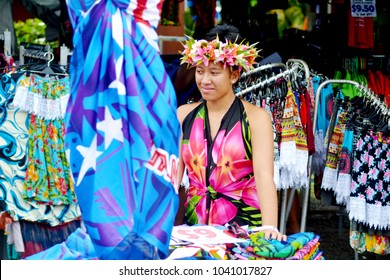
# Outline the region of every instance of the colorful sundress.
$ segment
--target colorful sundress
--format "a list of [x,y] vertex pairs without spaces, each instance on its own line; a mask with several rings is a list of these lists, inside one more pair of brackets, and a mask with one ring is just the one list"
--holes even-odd
[[188,195],[186,204],[185,222],[190,225],[197,224],[223,225],[227,223],[236,222],[240,225],[261,226],[261,216],[253,172],[252,159],[251,136],[247,116],[240,98],[236,98],[222,120],[219,130],[214,140],[211,139],[206,102],[201,103],[184,119],[182,127],[183,133],[182,156],[188,173],[189,183]]

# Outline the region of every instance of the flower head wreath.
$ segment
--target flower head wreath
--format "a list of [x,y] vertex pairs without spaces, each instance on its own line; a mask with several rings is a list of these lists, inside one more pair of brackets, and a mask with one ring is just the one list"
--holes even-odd
[[190,66],[196,66],[202,63],[206,66],[211,62],[215,63],[222,62],[224,67],[229,66],[237,66],[239,71],[243,70],[246,71],[253,69],[256,57],[259,57],[258,53],[259,51],[254,47],[257,43],[250,45],[243,41],[239,44],[226,40],[226,42],[221,42],[218,37],[210,42],[203,40],[196,40],[191,37],[188,38],[183,45],[185,49],[180,53],[184,56],[181,57],[181,64],[187,63]]

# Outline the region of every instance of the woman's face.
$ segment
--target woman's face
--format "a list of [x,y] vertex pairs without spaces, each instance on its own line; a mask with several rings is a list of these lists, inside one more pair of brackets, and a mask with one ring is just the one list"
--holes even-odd
[[232,94],[233,90],[232,85],[237,81],[239,73],[238,70],[233,70],[233,72],[229,66],[224,69],[222,62],[215,64],[210,62],[208,66],[206,66],[203,64],[197,66],[195,74],[196,82],[198,88],[201,93],[203,99],[209,101],[213,101],[221,98],[228,94]]

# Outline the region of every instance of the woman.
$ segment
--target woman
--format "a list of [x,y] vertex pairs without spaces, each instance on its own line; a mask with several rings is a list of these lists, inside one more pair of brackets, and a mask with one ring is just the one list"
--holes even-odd
[[253,45],[238,43],[238,33],[236,28],[228,25],[221,25],[210,31],[208,40],[196,40],[189,38],[184,47],[182,62],[196,68],[195,73],[196,84],[201,93],[203,101],[179,106],[177,113],[182,129],[181,153],[179,167],[179,183],[186,169],[189,181],[189,186],[185,208],[185,222],[189,224],[200,224],[221,225],[236,222],[240,225],[248,225],[264,231],[265,238],[286,239],[277,229],[278,212],[276,188],[273,179],[273,131],[270,117],[266,111],[236,97],[232,87],[239,80],[241,70],[250,70],[255,62],[258,52]]

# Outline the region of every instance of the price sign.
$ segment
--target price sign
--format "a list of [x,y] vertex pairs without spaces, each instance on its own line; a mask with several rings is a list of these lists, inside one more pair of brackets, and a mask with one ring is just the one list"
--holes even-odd
[[351,9],[352,17],[376,17],[376,0],[351,0]]
[[218,244],[231,243],[241,242],[245,241],[226,234],[221,230],[215,228],[211,226],[174,226],[172,232],[172,237],[180,240],[187,241],[192,243],[201,244]]

